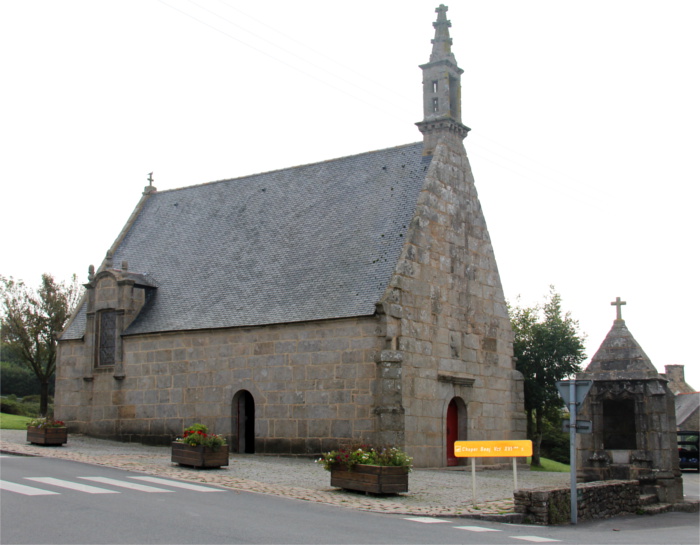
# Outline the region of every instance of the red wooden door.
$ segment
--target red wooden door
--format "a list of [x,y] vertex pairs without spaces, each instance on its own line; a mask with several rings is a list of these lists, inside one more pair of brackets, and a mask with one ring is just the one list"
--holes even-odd
[[453,400],[448,404],[446,423],[446,434],[447,466],[456,466],[460,462],[454,453],[454,444],[458,439],[458,411],[456,402]]

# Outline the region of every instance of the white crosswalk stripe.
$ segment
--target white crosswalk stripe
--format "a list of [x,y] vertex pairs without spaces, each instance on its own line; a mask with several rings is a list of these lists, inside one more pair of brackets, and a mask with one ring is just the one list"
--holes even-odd
[[[49,477],[23,477],[25,479],[51,486],[92,494],[118,494],[122,492],[120,491],[94,486],[83,483]],[[135,482],[104,477],[82,476],[76,478],[115,487],[148,493],[173,493],[178,491]],[[152,477],[140,476],[128,478],[173,488],[197,492],[224,492],[223,489],[184,482]],[[60,492],[38,488],[8,481],[0,481],[0,490],[27,495],[60,495]]]
[[[491,528],[479,526],[453,526],[454,529],[464,530],[477,533],[488,532],[502,532],[502,529]],[[509,536],[510,538],[537,543],[559,542],[560,540],[535,536]],[[447,523],[451,521],[430,517],[422,517],[404,517],[405,520],[423,523]]]
[[138,476],[140,477],[131,477],[129,478],[153,483],[179,488],[201,492],[224,492],[224,490],[179,481],[175,481],[154,477]]
[[535,536],[510,536],[511,538],[537,543],[558,542],[561,540],[559,540]]
[[91,494],[118,494],[119,492],[96,487],[80,483],[77,483],[70,481],[48,477],[24,477],[26,479],[41,483],[63,488],[74,490]]
[[15,483],[10,482],[2,480],[0,483],[0,489],[25,495],[33,496],[40,495],[56,495],[61,494],[58,492],[50,491]]
[[458,529],[465,530],[473,532],[500,532],[501,530],[497,529],[475,526],[456,526],[453,528]]
[[446,520],[430,517],[405,517],[405,520],[429,524],[436,523],[448,523],[451,522]]
[[144,492],[151,493],[171,493],[175,491],[171,490],[168,490],[151,486],[135,483],[104,477],[78,477],[81,479],[89,480],[95,482]]

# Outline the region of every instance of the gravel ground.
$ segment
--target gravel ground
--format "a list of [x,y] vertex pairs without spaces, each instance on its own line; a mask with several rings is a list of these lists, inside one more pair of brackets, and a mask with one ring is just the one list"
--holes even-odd
[[[159,447],[103,440],[79,435],[70,435],[67,444],[62,447],[46,447],[31,445],[26,442],[26,432],[22,430],[0,430],[0,450],[11,453],[60,458],[218,485],[230,488],[375,511],[438,516],[456,515],[473,516],[512,514],[513,470],[485,470],[476,472],[477,497],[473,502],[471,472],[469,467],[442,469],[415,469],[409,476],[409,493],[394,496],[380,497],[338,490],[329,486],[329,474],[310,458],[231,454],[229,466],[221,469],[201,470],[178,466],[170,462],[170,447]],[[527,469],[518,468],[518,488],[525,489],[554,485],[569,486],[569,473],[532,472]]]

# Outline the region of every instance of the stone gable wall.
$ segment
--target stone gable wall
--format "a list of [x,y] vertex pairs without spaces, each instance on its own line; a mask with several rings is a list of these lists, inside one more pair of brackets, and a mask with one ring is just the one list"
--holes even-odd
[[[522,378],[514,368],[511,329],[494,254],[474,184],[470,166],[461,142],[447,140],[436,148],[399,263],[384,299],[384,307],[387,317],[387,344],[396,344],[403,357],[402,369],[403,379],[402,405],[405,411],[405,443],[412,455],[426,466],[444,466],[446,458],[445,421],[448,404],[455,396],[466,402],[468,423],[458,439],[521,439],[525,437]],[[497,460],[481,460],[488,465]]]
[[181,434],[183,427],[198,422],[207,424],[213,432],[232,435],[232,397],[240,390],[249,390],[255,401],[256,451],[272,453],[317,453],[337,446],[339,441],[372,441],[375,433],[374,391],[377,368],[375,358],[383,338],[382,323],[373,317],[273,326],[123,337],[124,379],[116,380],[113,369],[90,369],[84,341],[60,342],[60,364],[57,373],[56,417],[68,422],[72,431],[125,440],[165,443]]

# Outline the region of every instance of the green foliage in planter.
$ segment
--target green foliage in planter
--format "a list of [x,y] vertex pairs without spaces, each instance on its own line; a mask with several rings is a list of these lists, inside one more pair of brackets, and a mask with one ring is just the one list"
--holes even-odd
[[27,428],[62,428],[66,427],[65,422],[51,418],[36,418],[31,420],[26,423]]
[[192,446],[200,446],[211,447],[214,451],[218,450],[221,446],[226,445],[226,441],[223,436],[215,434],[210,434],[207,426],[197,423],[186,428],[183,432],[183,437],[176,439],[176,442],[186,444]]
[[391,446],[381,447],[375,447],[367,445],[361,445],[356,447],[334,450],[324,454],[316,462],[322,465],[328,472],[334,467],[344,467],[350,470],[357,464],[406,467],[410,470],[412,466],[412,458],[399,448]]

